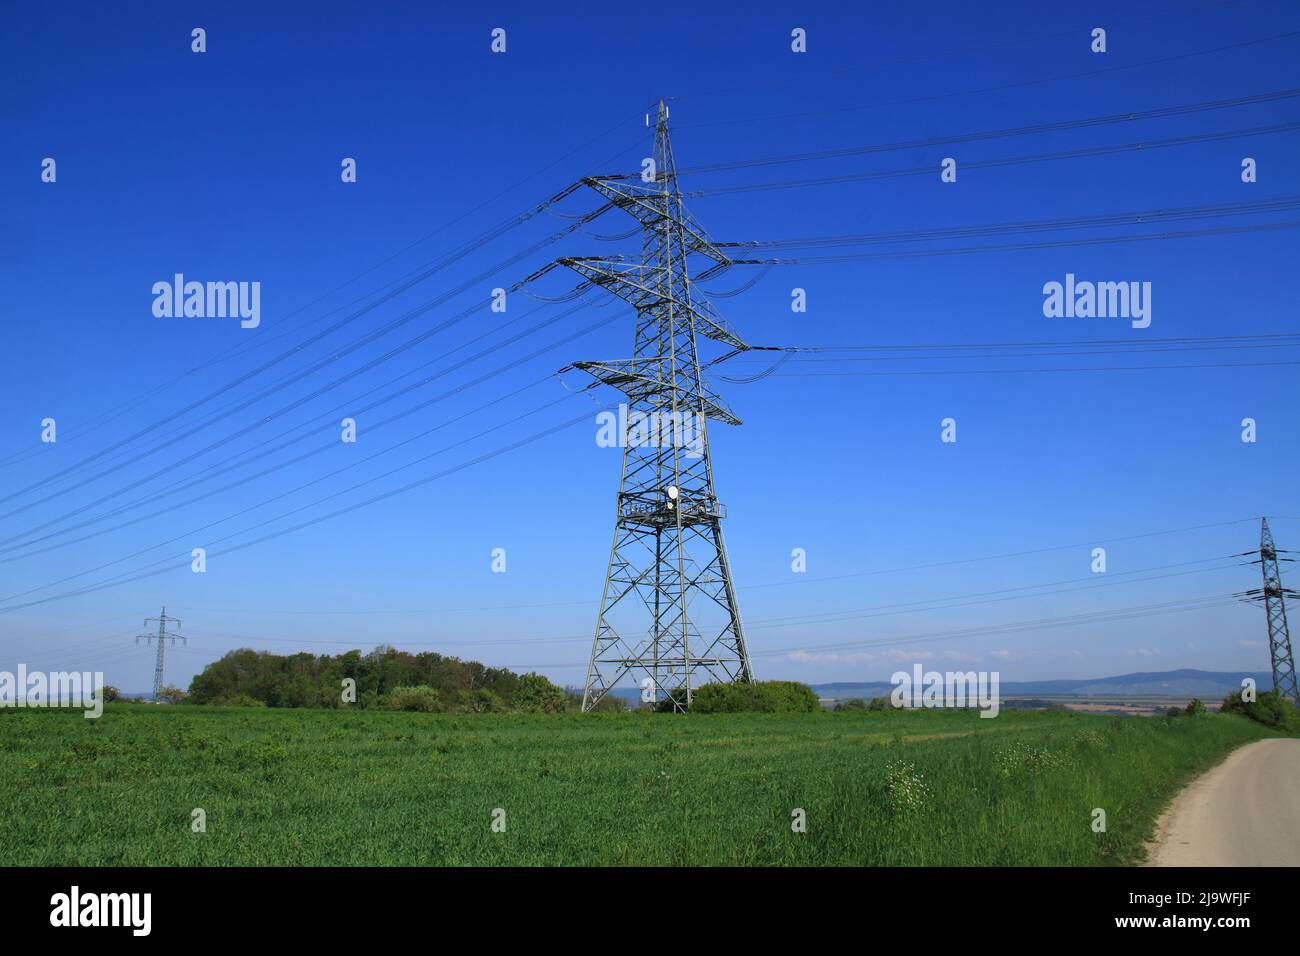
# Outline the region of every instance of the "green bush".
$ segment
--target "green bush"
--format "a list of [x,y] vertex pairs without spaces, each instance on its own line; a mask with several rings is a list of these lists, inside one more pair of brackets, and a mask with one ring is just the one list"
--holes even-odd
[[526,713],[560,713],[565,710],[566,700],[564,690],[542,675],[530,672],[521,676],[515,693],[513,702],[516,709]]
[[393,688],[387,696],[387,704],[389,708],[395,710],[425,712],[433,712],[438,709],[439,695],[435,689],[426,685],[402,686]]
[[482,688],[475,690],[459,690],[455,692],[449,709],[459,713],[487,713],[500,712],[507,709],[500,696],[489,690]]
[[799,713],[816,712],[821,710],[817,695],[805,684],[787,681],[761,681],[749,683],[711,684],[702,686],[694,692],[690,710],[694,713],[733,713],[740,712]]
[[[1164,716],[1171,717],[1198,717],[1206,714],[1207,710],[1203,702],[1198,698],[1193,698],[1188,704],[1185,709],[1175,706],[1171,706],[1163,711]],[[1154,713],[1159,714],[1159,709]]]
[[1277,691],[1268,691],[1259,694],[1256,700],[1251,702],[1242,701],[1240,693],[1234,693],[1225,698],[1221,707],[1221,713],[1236,713],[1274,729],[1292,733],[1300,733],[1300,711],[1289,699],[1281,697]]

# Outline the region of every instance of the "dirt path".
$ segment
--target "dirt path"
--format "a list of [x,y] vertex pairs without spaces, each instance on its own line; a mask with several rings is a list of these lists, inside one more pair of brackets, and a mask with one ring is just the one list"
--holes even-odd
[[1189,785],[1176,798],[1158,826],[1157,840],[1150,857],[1150,866],[1300,866],[1300,739],[1276,738],[1254,742],[1233,752],[1224,762]]

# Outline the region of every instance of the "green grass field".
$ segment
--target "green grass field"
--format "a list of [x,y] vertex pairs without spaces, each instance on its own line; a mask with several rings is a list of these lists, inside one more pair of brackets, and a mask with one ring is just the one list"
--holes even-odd
[[[1155,818],[1178,788],[1236,746],[1270,734],[1258,725],[1235,716],[1145,719],[1005,711],[994,720],[960,712],[746,715],[457,716],[368,711],[280,710],[114,704],[96,721],[74,711],[0,710],[0,865],[161,865],[495,864],[775,865],[1118,864],[1140,861]],[[1105,809],[1107,832],[1092,832],[1092,809]],[[806,833],[791,832],[792,810],[806,811]],[[194,808],[206,813],[206,833],[191,832]],[[490,828],[495,808],[505,810],[505,833]]]

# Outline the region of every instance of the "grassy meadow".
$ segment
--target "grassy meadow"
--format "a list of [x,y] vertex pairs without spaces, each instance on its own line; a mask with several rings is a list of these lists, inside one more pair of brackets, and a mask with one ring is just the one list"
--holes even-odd
[[[1151,719],[1004,711],[994,720],[954,711],[774,715],[474,715],[109,704],[100,720],[84,719],[79,711],[0,710],[0,865],[948,865],[1101,865],[1139,862],[1157,816],[1180,786],[1240,745],[1271,732],[1235,715]],[[1092,809],[1105,809],[1107,832],[1092,832]],[[806,832],[792,832],[794,809],[806,811]],[[194,809],[204,810],[207,832],[193,833]],[[492,814],[504,809],[505,832],[492,832]]]

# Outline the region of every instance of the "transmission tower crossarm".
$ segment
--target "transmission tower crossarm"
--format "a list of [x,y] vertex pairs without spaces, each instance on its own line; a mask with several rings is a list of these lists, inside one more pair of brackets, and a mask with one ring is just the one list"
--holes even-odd
[[[656,228],[661,226],[667,217],[659,201],[663,194],[661,182],[641,184],[618,181],[624,177],[588,177],[583,182],[608,200],[610,204],[624,210],[635,218],[646,228]],[[680,230],[688,251],[703,254],[721,266],[730,264],[730,259],[704,232],[683,209],[679,209],[672,224]]]
[[605,257],[563,257],[556,262],[573,270],[589,282],[602,287],[627,301],[640,311],[653,304],[663,302],[684,313],[681,317],[693,319],[693,331],[736,349],[747,350],[748,345],[705,300],[694,301],[658,287],[655,266],[643,263],[627,265],[618,260]]
[[[619,389],[634,400],[658,401],[652,397],[665,388],[663,380],[655,374],[657,362],[649,363],[642,359],[574,362],[570,367],[590,374],[600,382]],[[680,414],[689,414],[697,410],[708,418],[732,425],[741,425],[742,421],[717,394],[706,386],[701,390],[692,385],[683,384],[676,387],[678,400],[675,404]]]

